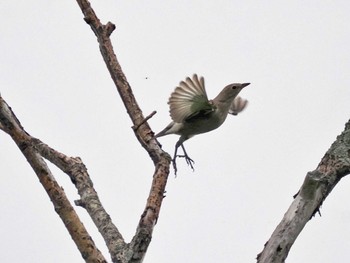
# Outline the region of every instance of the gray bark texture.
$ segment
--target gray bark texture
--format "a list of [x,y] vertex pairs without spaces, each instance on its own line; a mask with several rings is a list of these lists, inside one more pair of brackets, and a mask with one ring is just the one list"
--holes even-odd
[[[141,146],[146,150],[154,164],[155,169],[149,195],[137,226],[135,235],[129,243],[125,242],[123,237],[102,205],[85,166],[80,157],[70,157],[53,149],[43,142],[26,132],[10,107],[0,95],[0,129],[9,135],[19,148],[35,172],[53,204],[55,210],[63,222],[85,261],[91,263],[100,263],[107,262],[80,220],[72,205],[47,165],[46,160],[52,163],[68,175],[78,191],[81,198],[74,203],[86,209],[102,236],[108,248],[112,262],[124,263],[137,262],[142,262],[152,238],[153,229],[157,222],[169,173],[171,158],[167,153],[162,150],[147,122],[156,112],[151,113],[148,117],[144,117],[133,94],[132,90],[119,64],[109,37],[116,27],[111,23],[102,24],[87,0],[76,0],[83,14],[85,22],[90,26],[97,39],[101,53],[112,79],[132,121],[133,125],[132,129]],[[345,124],[345,129],[328,150],[315,170],[308,173],[297,195],[281,221],[266,244],[263,250],[257,257],[257,262],[262,263],[284,262],[292,245],[306,224],[319,210],[322,203],[342,177],[350,173],[350,120]]]
[[350,119],[346,124],[343,132],[337,138],[326,153],[317,167],[314,171],[308,172],[302,185],[294,200],[285,214],[282,220],[273,233],[269,240],[267,241],[263,250],[257,257],[257,263],[275,263],[284,262],[287,257],[291,247],[306,224],[319,210],[321,205],[328,195],[340,180],[342,178],[350,173]]
[[75,186],[80,196],[79,200],[75,201],[75,205],[85,208],[104,239],[109,250],[112,262],[141,262],[144,258],[151,240],[154,227],[158,219],[168,177],[171,157],[161,149],[160,144],[155,140],[153,132],[147,122],[155,113],[155,111],[145,118],[133,94],[132,90],[119,64],[109,37],[116,27],[109,22],[104,26],[97,17],[89,2],[85,0],[76,0],[83,13],[85,22],[90,26],[97,38],[101,54],[105,62],[114,83],[133,124],[132,129],[137,139],[149,155],[154,164],[153,180],[144,210],[141,214],[139,222],[136,228],[136,232],[130,243],[126,243],[123,237],[100,202],[99,198],[84,164],[79,157],[70,157],[52,148],[26,132],[10,107],[0,95],[0,129],[11,136],[30,164],[53,203],[55,210],[62,220],[85,261],[90,263],[101,263],[107,261],[98,249],[76,213],[73,206],[67,198],[63,190],[48,167],[45,159],[51,162],[68,175]]

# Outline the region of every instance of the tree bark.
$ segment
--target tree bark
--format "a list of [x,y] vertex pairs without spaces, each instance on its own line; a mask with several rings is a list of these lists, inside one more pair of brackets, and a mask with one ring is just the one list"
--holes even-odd
[[155,140],[154,134],[146,121],[156,113],[154,112],[145,118],[134,96],[131,88],[119,64],[109,37],[116,27],[110,22],[103,26],[95,14],[88,1],[78,0],[79,5],[84,15],[84,19],[91,27],[97,38],[102,56],[130,117],[132,121],[134,134],[143,148],[147,151],[155,166],[151,188],[146,205],[136,229],[136,232],[130,243],[126,243],[122,236],[101,204],[85,166],[79,157],[69,157],[55,150],[26,132],[15,115],[0,95],[0,129],[9,134],[16,143],[36,173],[54,205],[56,211],[61,218],[86,262],[107,262],[97,248],[81,222],[62,189],[47,166],[43,158],[49,160],[69,176],[77,189],[81,199],[74,203],[85,208],[103,237],[108,248],[113,262],[142,262],[151,240],[154,227],[158,219],[168,177],[171,157],[160,148],[160,144]]
[[[39,140],[32,137],[25,131],[19,121],[3,98],[0,95],[0,129],[10,135],[21,151],[35,172],[53,204],[56,212],[60,217],[80,252],[85,261],[89,263],[102,263],[107,262],[95,245],[91,237],[88,233],[68,199],[63,190],[57,182],[41,155],[37,150],[36,146],[41,143]],[[43,144],[39,147],[45,147]]]
[[257,257],[257,263],[275,263],[284,262],[287,257],[291,247],[306,224],[319,210],[323,202],[336,185],[342,178],[350,173],[350,119],[346,124],[343,133],[338,136],[336,140],[331,146],[322,159],[318,166],[314,171],[308,172],[302,185],[294,200],[270,238],[265,245],[264,249]]
[[[123,237],[103,207],[84,164],[79,157],[70,157],[52,148],[26,132],[5,100],[0,95],[0,129],[11,136],[35,172],[53,204],[55,210],[59,215],[86,262],[107,262],[94,243],[62,189],[49,169],[44,159],[48,160],[68,175],[75,186],[80,196],[80,200],[75,201],[75,204],[85,208],[100,232],[109,250],[113,262],[142,262],[152,238],[153,229],[158,219],[169,172],[171,157],[161,149],[154,137],[154,134],[147,122],[155,113],[155,111],[145,118],[136,100],[114,52],[110,37],[115,28],[112,23],[102,24],[87,0],[77,0],[86,21],[90,26],[97,38],[102,56],[133,124],[132,129],[137,139],[150,156],[155,166],[152,184],[145,208],[138,223],[135,234],[130,243],[125,242]],[[257,257],[257,262],[261,263],[272,262],[284,262],[288,255],[290,249],[307,222],[318,212],[323,202],[342,177],[350,173],[350,121],[348,121],[342,134],[338,136],[315,170],[308,173],[297,195],[281,221],[266,244],[263,250]]]
[[112,256],[113,261],[118,260],[121,258],[130,257],[128,262],[140,262],[143,258],[152,237],[153,228],[157,221],[159,215],[169,171],[169,167],[171,159],[169,155],[162,150],[154,137],[154,133],[150,128],[137,103],[130,86],[121,68],[113,49],[110,37],[116,26],[110,22],[105,25],[102,24],[91,7],[89,1],[85,0],[76,0],[84,15],[84,19],[90,26],[97,38],[102,56],[110,73],[111,77],[115,84],[121,98],[133,123],[133,129],[136,136],[140,143],[148,153],[153,161],[155,166],[155,171],[153,175],[153,180],[150,193],[143,213],[140,220],[134,237],[128,246],[127,253],[124,251],[117,251],[118,257]]

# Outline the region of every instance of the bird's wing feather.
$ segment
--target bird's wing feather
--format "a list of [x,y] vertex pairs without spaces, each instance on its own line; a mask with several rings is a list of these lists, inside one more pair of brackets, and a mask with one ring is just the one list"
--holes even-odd
[[229,114],[236,115],[245,109],[248,103],[248,101],[247,100],[242,98],[238,96],[233,100],[229,109]]
[[168,103],[170,106],[170,115],[174,122],[180,123],[187,119],[188,117],[197,115],[198,112],[207,111],[213,111],[213,105],[208,100],[205,88],[204,79],[203,77],[198,78],[198,77],[195,73],[192,78],[187,77],[185,81],[181,81],[179,85],[170,96]]

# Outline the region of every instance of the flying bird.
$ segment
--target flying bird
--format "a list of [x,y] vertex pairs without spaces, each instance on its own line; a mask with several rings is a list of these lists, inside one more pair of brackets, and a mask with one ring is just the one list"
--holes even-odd
[[[170,114],[173,121],[154,137],[159,137],[171,134],[181,135],[175,146],[175,152],[172,160],[175,173],[177,174],[176,157],[184,157],[188,165],[193,169],[194,162],[188,155],[183,144],[187,140],[195,135],[211,131],[221,126],[226,119],[228,114],[236,115],[242,111],[247,105],[248,101],[237,96],[242,89],[251,83],[235,83],[227,85],[212,101],[208,99],[205,88],[204,78],[194,74],[192,78],[187,77],[184,81],[181,81],[169,98]],[[178,155],[177,152],[180,145],[183,151],[183,155]]]

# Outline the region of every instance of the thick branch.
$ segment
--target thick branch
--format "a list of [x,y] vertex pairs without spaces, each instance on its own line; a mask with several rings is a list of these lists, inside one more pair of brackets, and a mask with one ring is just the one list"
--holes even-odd
[[291,205],[285,214],[281,222],[277,227],[269,240],[265,245],[264,250],[257,256],[257,262],[262,263],[275,263],[284,262],[292,245],[306,224],[319,209],[323,202],[331,191],[342,178],[350,173],[350,119],[345,126],[345,128],[341,135],[338,136],[336,140],[325,154],[317,168],[313,171],[307,174],[302,186]]
[[123,72],[115,54],[109,37],[115,28],[113,24],[109,22],[105,25],[102,24],[91,7],[89,1],[85,0],[77,0],[78,3],[84,15],[84,19],[90,26],[97,38],[102,56],[110,73],[111,77],[115,84],[121,98],[133,123],[134,132],[138,140],[148,153],[153,161],[155,168],[152,185],[145,209],[141,216],[136,233],[131,243],[117,254],[112,255],[112,261],[122,260],[122,262],[141,262],[143,258],[152,237],[153,228],[157,221],[159,215],[169,171],[170,157],[167,153],[163,152],[154,137],[154,134],[150,128],[148,123],[145,119],[132,92],[132,90]]
[[11,109],[4,100],[0,96],[0,128],[11,136],[37,175],[40,181],[52,202],[56,211],[62,220],[86,262],[97,263],[106,262],[103,256],[97,248],[69,201],[61,187],[59,186],[43,158],[37,153],[32,144],[32,138],[29,134],[25,132],[23,128]]
[[95,190],[92,182],[85,166],[79,157],[69,157],[51,148],[37,139],[33,138],[31,141],[34,148],[46,159],[54,164],[64,172],[69,175],[72,181],[75,185],[81,198],[81,200],[76,201],[76,204],[85,208],[89,214],[105,241],[111,255],[115,254],[126,245],[122,236],[103,207]]

